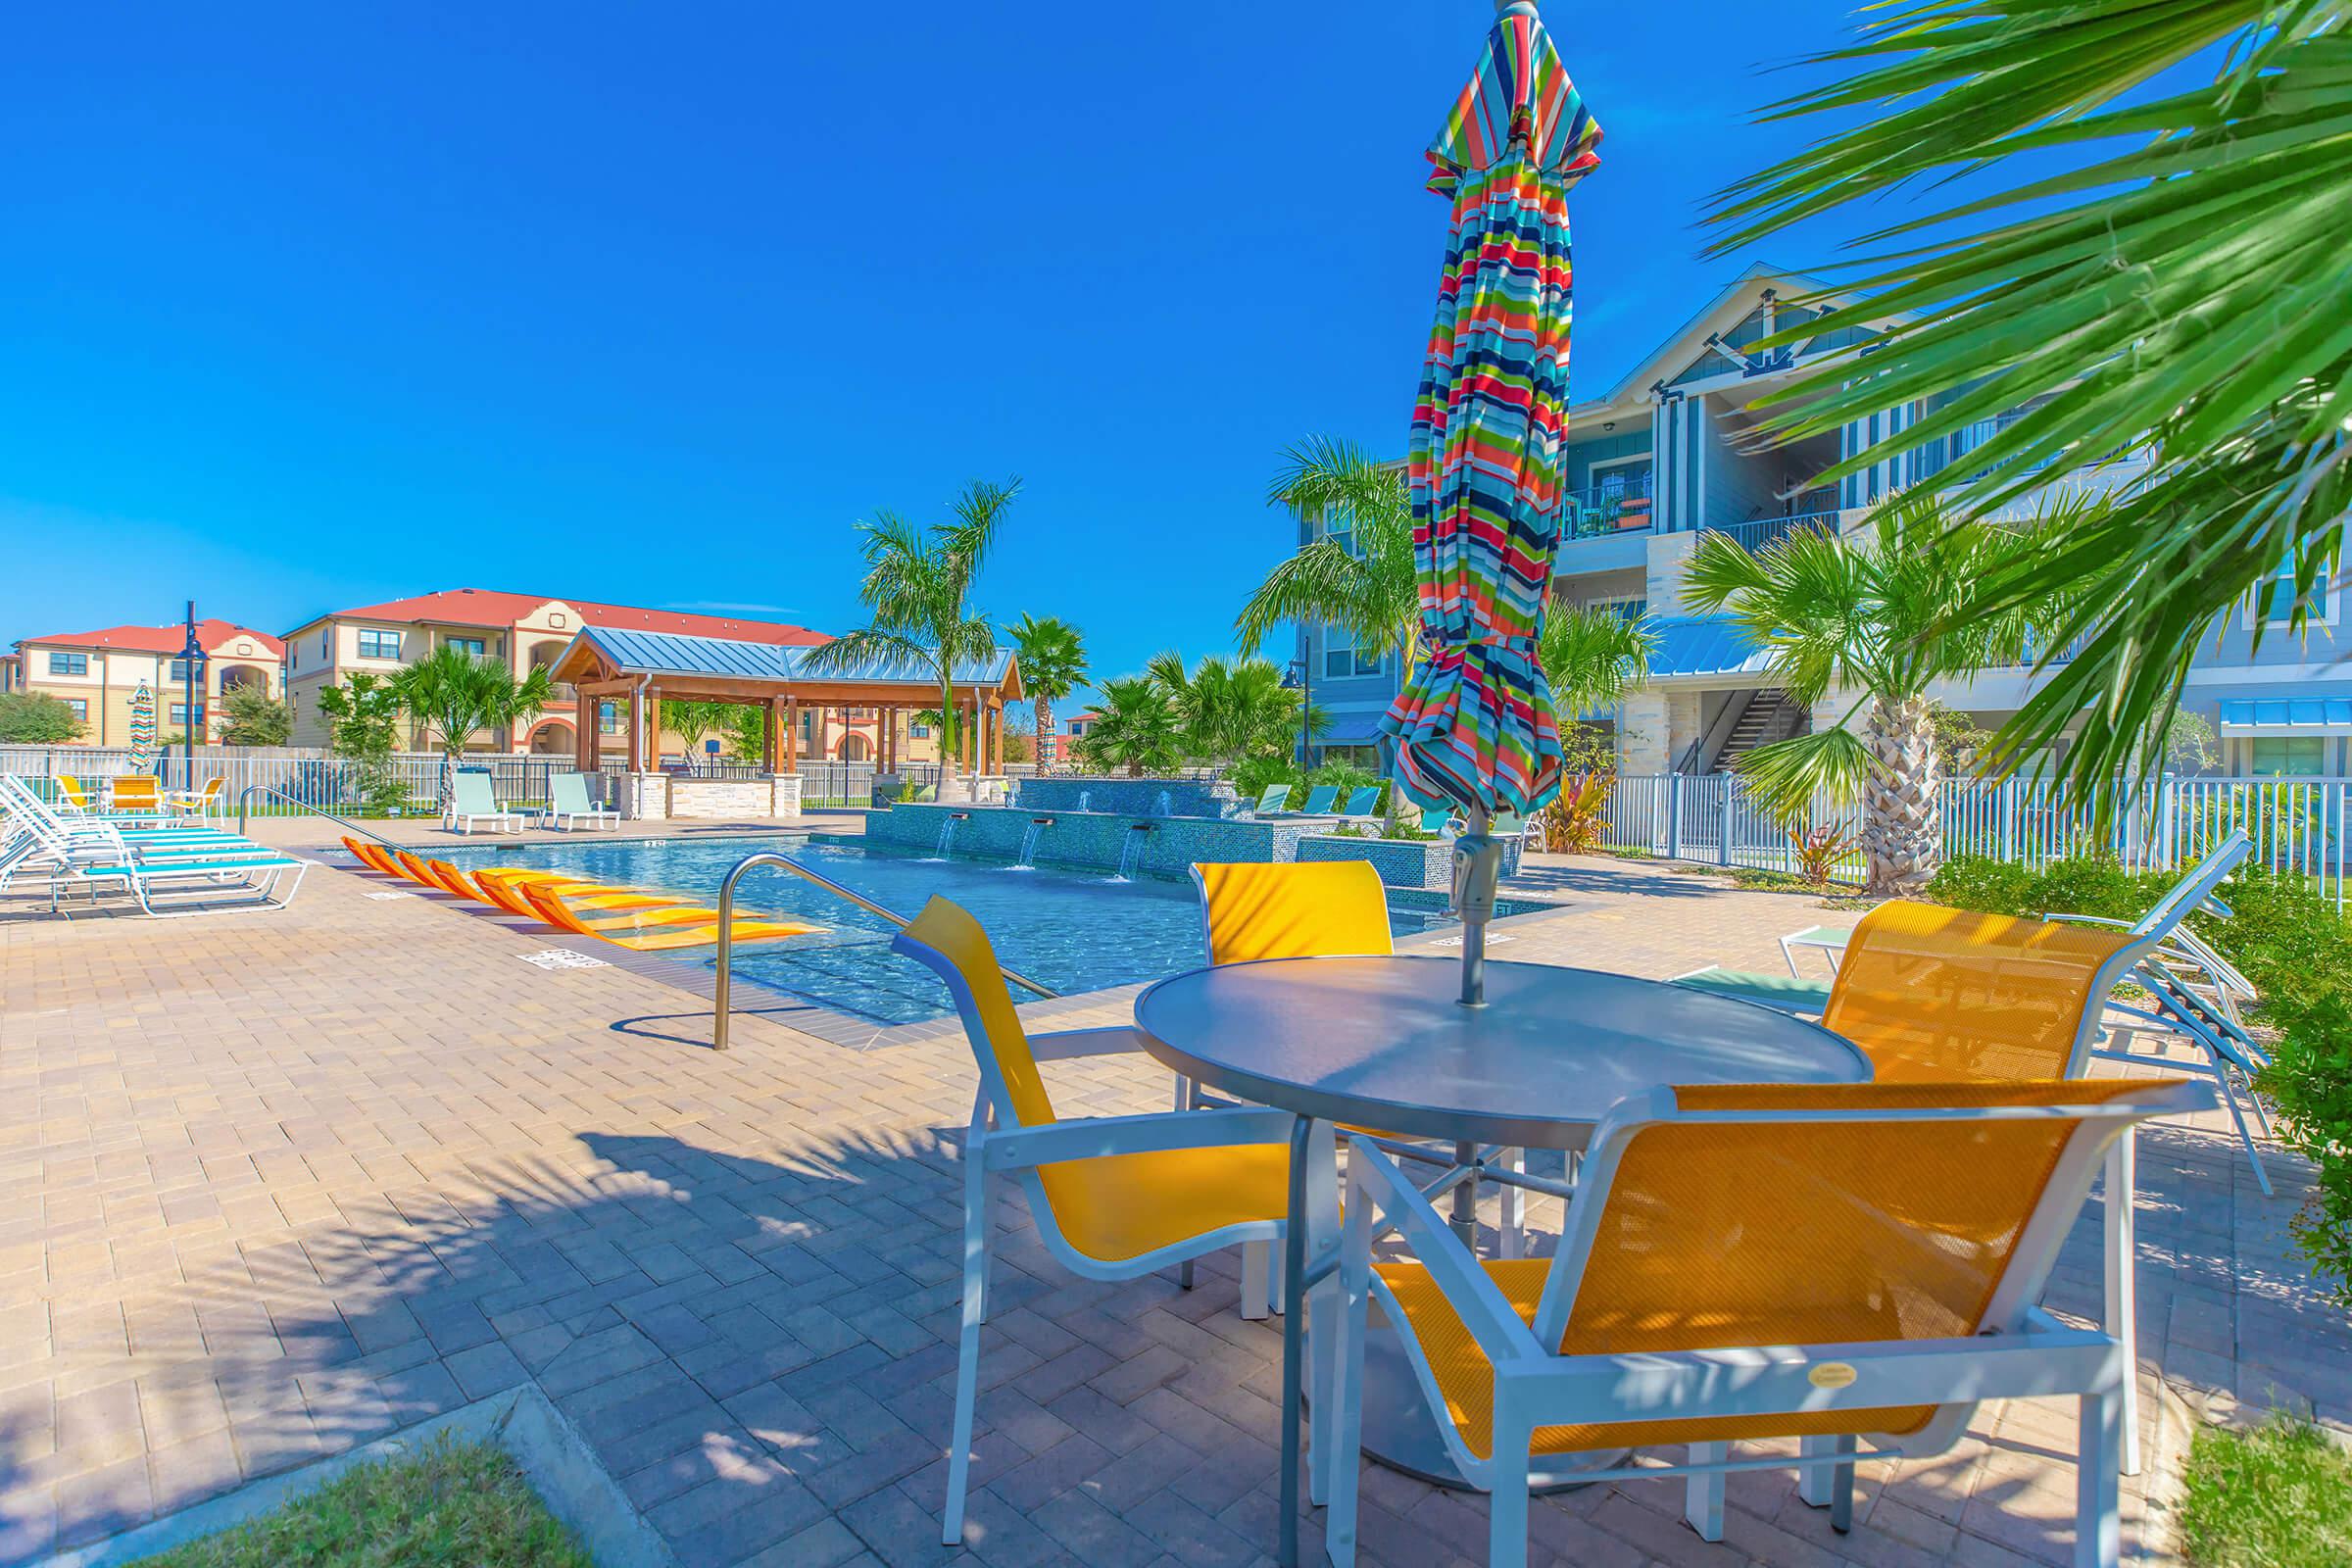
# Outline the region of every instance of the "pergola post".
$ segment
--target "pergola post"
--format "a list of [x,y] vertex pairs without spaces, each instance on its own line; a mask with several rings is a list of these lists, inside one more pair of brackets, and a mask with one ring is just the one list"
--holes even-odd
[[648,771],[660,771],[662,767],[662,702],[658,693],[650,693],[647,704],[646,747]]
[[632,687],[629,692],[626,754],[627,771],[632,775],[643,773],[643,687]]
[[1002,703],[992,699],[990,705],[992,718],[991,729],[993,741],[993,764],[989,771],[994,775],[1004,775],[1005,764],[1004,723],[1004,712]]
[[[593,698],[581,698],[575,702],[575,767],[583,773],[595,770],[596,723],[599,706]],[[579,710],[584,708],[585,715]]]
[[786,719],[785,720],[784,743],[785,771],[798,773],[798,749],[800,725],[797,696],[784,698]]
[[771,701],[761,705],[762,728],[761,766],[766,773],[773,775],[780,771],[779,759],[781,720],[779,702]]

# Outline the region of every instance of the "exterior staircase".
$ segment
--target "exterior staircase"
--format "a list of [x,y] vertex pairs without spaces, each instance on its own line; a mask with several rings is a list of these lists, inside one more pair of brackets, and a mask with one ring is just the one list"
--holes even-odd
[[1801,731],[1807,717],[1805,710],[1777,689],[1766,688],[1755,692],[1715,756],[1710,771],[1730,771],[1740,758],[1757,747],[1791,737]]

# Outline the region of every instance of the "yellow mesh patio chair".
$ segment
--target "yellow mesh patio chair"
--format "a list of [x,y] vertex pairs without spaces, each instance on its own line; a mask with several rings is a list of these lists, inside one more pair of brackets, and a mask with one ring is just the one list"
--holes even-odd
[[[985,931],[966,909],[936,896],[894,941],[894,951],[927,965],[947,986],[976,1060],[980,1079],[962,1157],[965,1180],[962,1311],[956,1404],[942,1542],[956,1545],[961,1539],[993,1229],[988,1216],[989,1177],[1010,1177],[1026,1200],[1045,1250],[1073,1273],[1099,1282],[1133,1279],[1233,1245],[1280,1241],[1287,1209],[1291,1114],[1270,1108],[1241,1107],[1066,1119],[1058,1117],[1038,1061],[1118,1048],[1130,1030],[1092,1030],[1030,1038],[1021,1022]],[[1319,1184],[1310,1175],[1310,1192],[1336,1202],[1336,1182],[1327,1172]]]
[[119,811],[154,811],[161,808],[162,803],[159,781],[151,774],[129,773],[114,776],[109,785],[109,808]]
[[72,811],[78,812],[88,812],[91,808],[90,797],[77,776],[59,774],[53,780],[59,805]]
[[[1395,1328],[1453,1462],[1493,1498],[1489,1560],[1495,1568],[1526,1563],[1529,1487],[1569,1479],[1686,1476],[1686,1517],[1705,1540],[1720,1539],[1726,1473],[1791,1466],[1787,1454],[1736,1456],[1735,1445],[1798,1438],[1804,1500],[1831,1506],[1834,1528],[1850,1525],[1850,1478],[1857,1459],[1933,1456],[1961,1437],[1980,1400],[2074,1394],[2080,1404],[2076,1565],[2110,1568],[2118,1561],[2118,1501],[2128,1357],[2111,1335],[2065,1327],[2034,1304],[2108,1149],[2139,1120],[2210,1106],[2210,1091],[2188,1081],[2070,1081],[1662,1088],[1624,1101],[1595,1130],[1553,1259],[1481,1262],[1376,1143],[1358,1137],[1350,1148],[1341,1274],[1347,1306],[1336,1438],[1342,1455],[1360,1446],[1363,1352],[1372,1301]],[[1333,1563],[1353,1559],[1357,1464],[1341,1463],[1325,1533]],[[1685,1450],[1680,1464],[1636,1468],[1607,1456],[1637,1446]],[[1391,1224],[1413,1256],[1375,1262],[1371,1238]]]

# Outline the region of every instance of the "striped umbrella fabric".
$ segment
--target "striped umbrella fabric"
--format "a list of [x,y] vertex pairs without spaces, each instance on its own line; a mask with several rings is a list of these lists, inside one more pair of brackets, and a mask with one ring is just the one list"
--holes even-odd
[[129,753],[127,763],[128,772],[139,773],[147,771],[155,759],[157,730],[155,698],[147,683],[141,679],[130,701],[128,723]]
[[1397,779],[1405,794],[1427,808],[1452,803],[1489,811],[1532,812],[1556,793],[1563,767],[1557,717],[1537,652],[1563,502],[1561,446],[1566,424],[1572,286],[1566,192],[1597,165],[1600,134],[1529,0],[1500,10],[1478,66],[1429,151],[1432,191],[1451,198],[1451,221],[1435,320],[1411,425],[1408,463],[1424,655],[1381,723],[1399,742]]

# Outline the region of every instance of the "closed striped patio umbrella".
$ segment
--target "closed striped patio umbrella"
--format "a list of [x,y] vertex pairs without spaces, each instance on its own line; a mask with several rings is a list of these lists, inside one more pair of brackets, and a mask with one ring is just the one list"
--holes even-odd
[[1450,199],[1451,219],[1435,320],[1411,425],[1408,465],[1424,654],[1381,723],[1397,741],[1397,784],[1423,807],[1459,805],[1472,825],[1456,850],[1456,901],[1464,919],[1465,1002],[1479,1000],[1484,921],[1491,914],[1499,850],[1486,835],[1494,813],[1532,813],[1557,793],[1563,766],[1558,722],[1538,651],[1563,499],[1561,445],[1567,418],[1572,288],[1566,192],[1598,163],[1599,128],[1580,97],[1530,0],[1501,4],[1478,65],[1430,149],[1430,189]]
[[125,765],[131,773],[145,773],[155,760],[157,730],[155,698],[146,681],[141,678],[131,699],[128,716],[129,755]]

